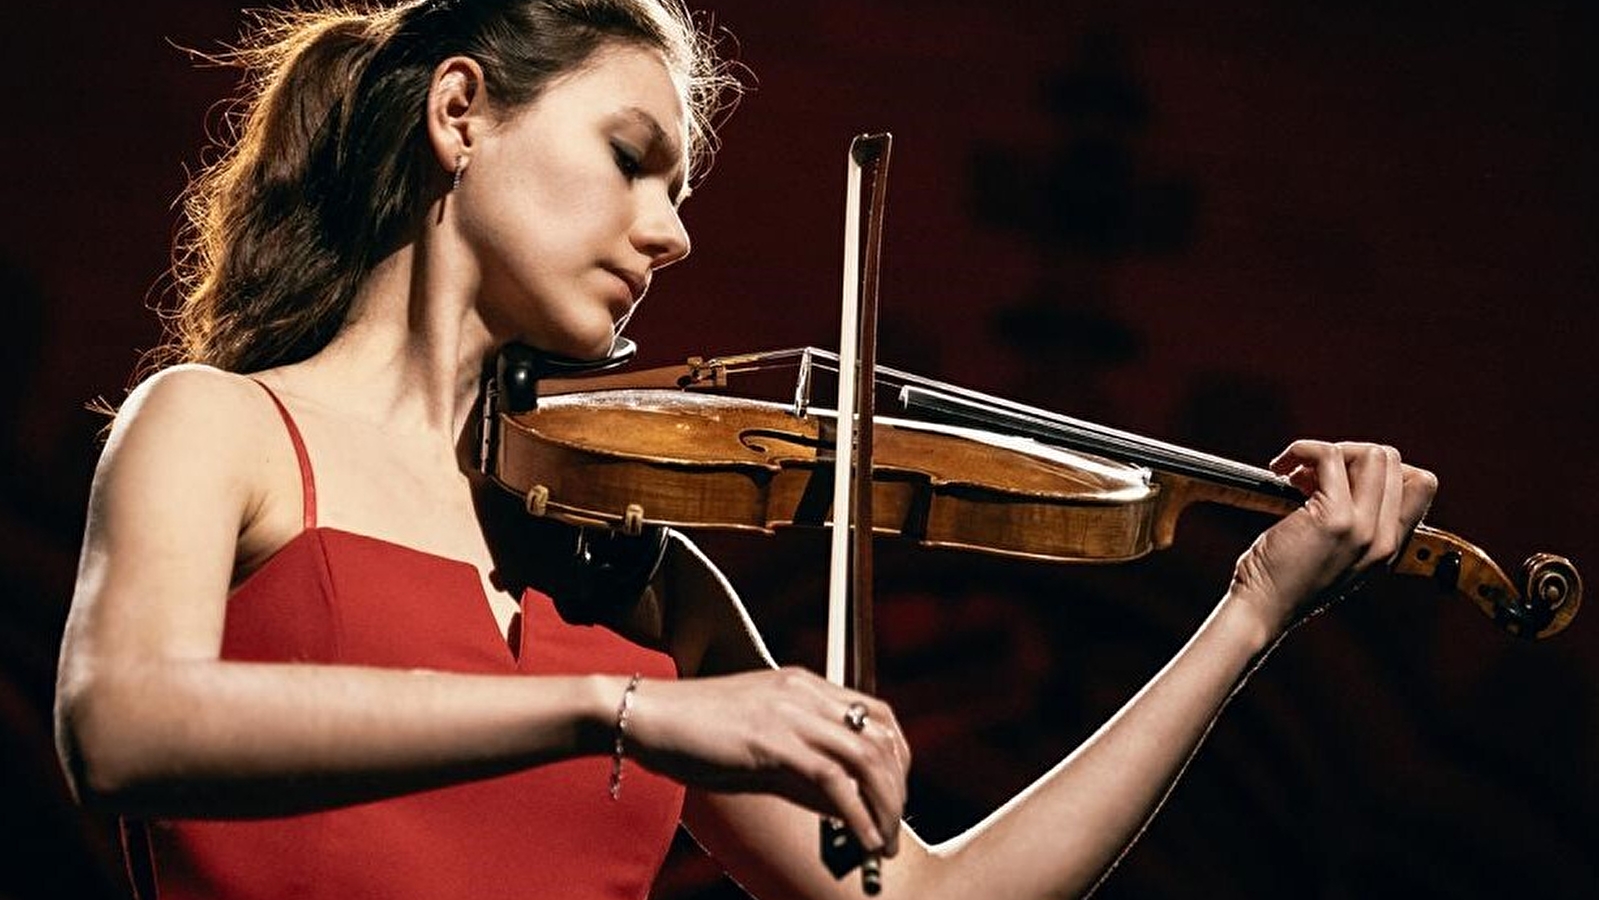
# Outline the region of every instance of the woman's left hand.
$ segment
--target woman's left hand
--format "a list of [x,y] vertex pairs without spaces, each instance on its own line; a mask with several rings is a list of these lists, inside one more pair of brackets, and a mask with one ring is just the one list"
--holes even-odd
[[1305,504],[1262,534],[1237,561],[1230,594],[1255,608],[1272,635],[1278,634],[1317,609],[1317,602],[1327,591],[1346,584],[1374,566],[1391,562],[1428,508],[1438,485],[1433,473],[1403,463],[1397,449],[1377,444],[1295,441],[1269,465],[1272,470],[1286,477],[1307,496]]

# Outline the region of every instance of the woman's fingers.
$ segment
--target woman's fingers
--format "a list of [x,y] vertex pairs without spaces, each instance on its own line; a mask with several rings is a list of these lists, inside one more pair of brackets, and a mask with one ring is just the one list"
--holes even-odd
[[842,822],[859,837],[864,847],[892,855],[897,848],[910,753],[890,707],[882,701],[833,684],[799,668],[782,669],[658,684],[651,698],[641,696],[633,718],[640,762],[684,782],[713,790],[774,793]]
[[823,755],[821,762],[812,778],[812,782],[825,799],[826,805],[821,811],[833,810],[830,814],[842,820],[860,841],[863,847],[874,851],[884,846],[885,842],[872,810],[856,779],[850,776],[846,768],[833,759]]
[[[903,741],[893,724],[891,714],[885,705],[863,698],[848,701],[839,708],[836,727],[824,720],[815,738],[819,749],[830,759],[838,761],[850,774],[856,791],[869,811],[876,830],[876,837],[857,831],[868,848],[892,855],[897,851],[899,824],[905,801],[905,763],[907,754],[902,748]],[[861,703],[868,710],[858,732],[847,719],[850,703]]]
[[1344,445],[1321,441],[1301,439],[1292,443],[1270,463],[1271,470],[1285,476],[1313,501],[1319,495],[1335,502],[1344,502],[1350,495],[1349,475],[1344,458]]
[[1269,464],[1272,470],[1284,476],[1307,495],[1304,505],[1272,528],[1246,552],[1235,569],[1235,587],[1258,603],[1270,621],[1289,622],[1304,616],[1307,605],[1338,584],[1346,583],[1373,566],[1392,562],[1431,501],[1437,483],[1430,473],[1404,464],[1397,450],[1383,445],[1302,440],[1293,443]]
[[1408,465],[1402,465],[1403,499],[1400,514],[1406,527],[1406,534],[1420,524],[1437,492],[1438,480],[1435,474],[1427,470]]
[[[842,817],[869,850],[896,853],[899,825],[905,802],[905,775],[908,770],[909,752],[890,707],[881,700],[841,687],[805,672],[804,677],[815,693],[816,704],[809,738],[816,750],[847,773],[853,795],[866,808],[873,831],[862,831],[846,816]],[[826,794],[838,803],[837,785],[829,778]]]
[[1361,571],[1376,559],[1386,555],[1386,551],[1380,552],[1381,541],[1391,541],[1397,532],[1396,504],[1387,500],[1391,482],[1390,471],[1397,475],[1397,452],[1382,446],[1370,444],[1340,444],[1340,449],[1348,472],[1349,496],[1349,529],[1344,538],[1350,558],[1346,562],[1355,571]]
[[1297,441],[1270,464],[1273,470],[1286,475],[1307,494],[1307,506],[1325,517],[1324,526],[1356,552],[1351,564],[1360,569],[1392,561],[1430,504],[1437,482],[1429,472],[1404,464],[1398,450],[1390,446],[1362,443],[1333,444],[1319,441]]
[[1376,526],[1371,543],[1361,563],[1363,567],[1379,564],[1388,565],[1398,552],[1410,529],[1402,514],[1404,506],[1404,468],[1399,452],[1393,447],[1383,446],[1378,449],[1383,462],[1382,471],[1383,477]]

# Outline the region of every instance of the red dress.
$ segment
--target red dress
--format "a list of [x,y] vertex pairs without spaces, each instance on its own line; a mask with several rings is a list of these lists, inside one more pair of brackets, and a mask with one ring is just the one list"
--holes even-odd
[[[549,897],[594,900],[644,897],[664,858],[680,814],[684,789],[669,780],[630,765],[620,800],[609,796],[610,759],[594,755],[531,768],[517,773],[326,811],[269,819],[232,821],[164,820],[125,823],[131,869],[142,898],[272,898],[479,900]],[[514,654],[495,624],[475,566],[373,538],[316,525],[314,479],[302,439],[288,411],[278,403],[299,460],[305,496],[305,528],[229,597],[221,658],[229,660],[322,663],[497,674],[613,673],[663,679],[676,677],[671,657],[638,646],[602,627],[567,624],[545,595],[528,590],[521,599],[519,648]]]

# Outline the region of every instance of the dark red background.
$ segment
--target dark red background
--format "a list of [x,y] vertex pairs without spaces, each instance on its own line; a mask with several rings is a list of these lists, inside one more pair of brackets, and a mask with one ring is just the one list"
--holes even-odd
[[[1589,343],[1596,332],[1595,7],[1577,0],[1444,3],[1227,0],[1177,12],[1157,2],[699,2],[733,33],[754,87],[727,126],[714,173],[685,209],[696,254],[660,280],[633,330],[649,359],[835,341],[844,149],[852,133],[886,128],[896,134],[883,282],[883,361],[1260,462],[1295,434],[1383,439],[1439,473],[1443,487],[1432,519],[1489,549],[1505,566],[1538,549],[1594,560],[1596,380]],[[1555,641],[1531,646],[1501,636],[1467,605],[1415,584],[1376,585],[1293,636],[1235,702],[1156,823],[1104,889],[1104,896],[1368,896],[1380,891],[1453,896],[1595,896],[1597,632],[1591,611]],[[93,396],[119,397],[138,350],[152,345],[177,196],[235,76],[194,66],[173,44],[214,50],[242,21],[233,3],[177,0],[101,5],[79,1],[13,9],[4,32],[7,212],[0,220],[6,431],[0,530],[3,796],[0,897],[115,896],[117,878],[102,826],[66,805],[49,751],[48,704],[99,420],[82,407]],[[933,839],[972,823],[1081,740],[1161,664],[1208,607],[1259,521],[1221,512],[1186,520],[1179,549],[1130,566],[1056,569],[884,548],[883,691],[902,711],[918,753],[911,819]],[[814,662],[821,542],[801,536],[776,542],[710,538],[786,659]],[[707,866],[686,848],[671,864],[658,896],[720,896]]]

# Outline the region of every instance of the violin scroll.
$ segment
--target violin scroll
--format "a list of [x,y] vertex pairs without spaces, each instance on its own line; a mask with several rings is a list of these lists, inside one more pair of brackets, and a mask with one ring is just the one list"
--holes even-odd
[[1572,563],[1564,557],[1547,553],[1537,553],[1527,559],[1522,565],[1524,605],[1536,621],[1547,620],[1545,624],[1534,633],[1535,637],[1541,638],[1559,631],[1574,617],[1581,602],[1582,588],[1580,576]]
[[1464,597],[1509,634],[1528,639],[1542,639],[1562,631],[1575,616],[1582,600],[1582,582],[1576,568],[1566,557],[1540,552],[1528,558],[1519,569],[1519,587],[1480,548],[1449,532],[1423,525],[1418,527],[1394,566],[1395,573],[1431,578],[1443,588]]

